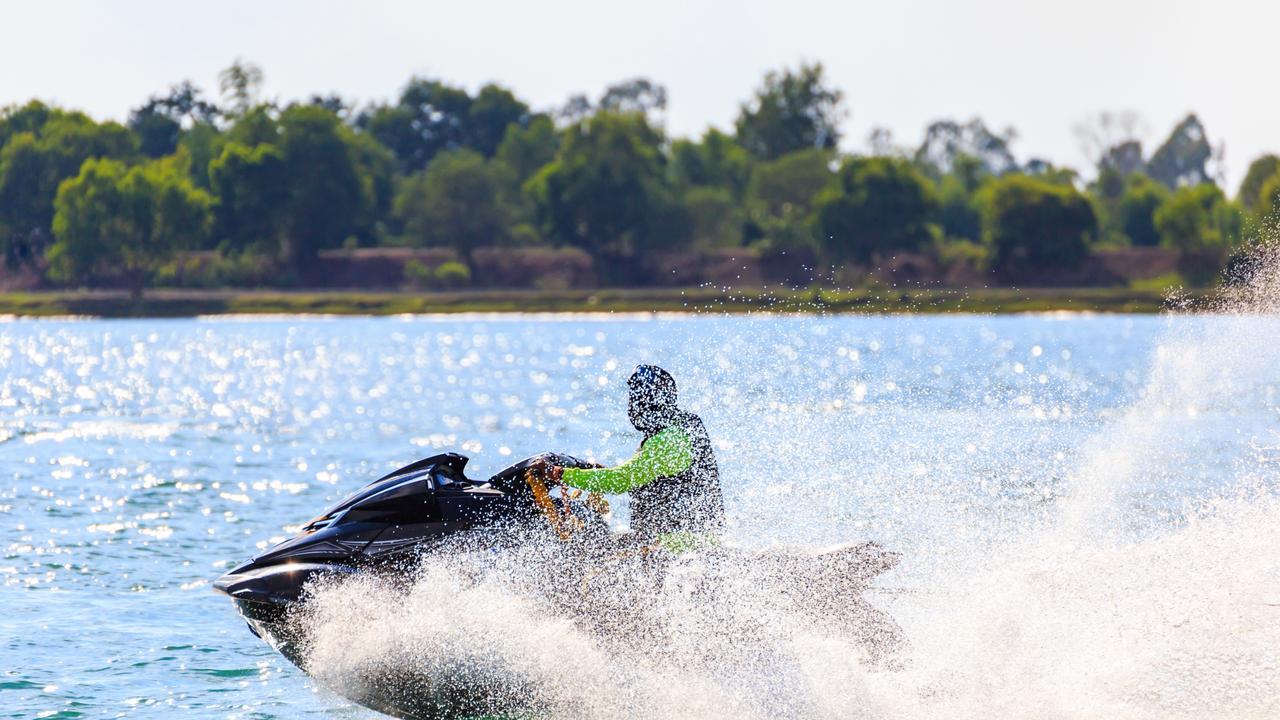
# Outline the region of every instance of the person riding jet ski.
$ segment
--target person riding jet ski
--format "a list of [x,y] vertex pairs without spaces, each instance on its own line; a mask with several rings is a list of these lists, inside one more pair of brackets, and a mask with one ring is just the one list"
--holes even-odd
[[678,407],[676,382],[668,372],[654,365],[639,365],[628,380],[629,396],[628,414],[633,426],[645,435],[639,450],[631,459],[614,468],[570,468],[551,466],[544,468],[552,480],[589,492],[608,494],[631,494],[631,528],[636,539],[645,544],[657,544],[671,552],[716,542],[724,524],[724,502],[715,455],[705,426],[699,417]]

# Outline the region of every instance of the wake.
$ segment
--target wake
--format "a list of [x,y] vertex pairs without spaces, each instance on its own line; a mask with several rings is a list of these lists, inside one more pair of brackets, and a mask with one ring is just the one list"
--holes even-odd
[[[526,590],[530,579],[553,569],[534,558],[489,565],[481,574],[445,559],[426,559],[407,585],[366,577],[317,590],[304,615],[311,638],[305,667],[320,683],[344,693],[368,683],[444,682],[482,690],[497,710],[569,718],[1160,718],[1271,718],[1280,716],[1280,450],[1280,408],[1276,374],[1280,364],[1280,268],[1273,248],[1260,250],[1246,277],[1225,289],[1212,317],[1173,317],[1155,353],[1141,396],[1076,450],[1065,487],[1048,510],[996,545],[952,546],[953,562],[934,563],[902,593],[868,590],[868,600],[900,619],[907,639],[890,664],[873,662],[864,645],[787,607],[796,588],[783,577],[763,577],[746,566],[725,575],[712,597],[699,590],[697,557],[678,563],[643,601],[643,631],[620,634],[602,629],[617,608],[601,605],[595,625],[571,621]],[[1186,493],[1189,440],[1218,447],[1232,483],[1208,493]],[[621,589],[609,602],[625,607],[635,599]]]

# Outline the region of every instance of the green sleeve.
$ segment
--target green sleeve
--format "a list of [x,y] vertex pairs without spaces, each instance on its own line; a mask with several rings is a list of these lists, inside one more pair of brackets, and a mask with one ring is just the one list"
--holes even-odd
[[567,485],[588,491],[609,494],[621,494],[650,483],[659,478],[678,474],[686,470],[693,464],[692,445],[687,432],[676,426],[671,426],[650,438],[631,459],[617,467],[593,469],[564,468],[562,480]]

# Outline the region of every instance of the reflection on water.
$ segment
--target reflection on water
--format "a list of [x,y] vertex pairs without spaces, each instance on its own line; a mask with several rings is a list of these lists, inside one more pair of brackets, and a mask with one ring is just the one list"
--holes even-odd
[[[1168,318],[1114,316],[747,318],[614,317],[51,321],[0,323],[0,582],[0,716],[212,717],[370,716],[314,685],[250,634],[208,582],[225,568],[297,529],[293,525],[385,470],[442,449],[468,453],[477,476],[550,448],[609,462],[630,454],[638,438],[626,423],[623,380],[637,362],[656,362],[673,370],[686,402],[706,420],[720,455],[735,542],[753,545],[875,539],[905,554],[901,567],[882,579],[875,601],[900,618],[914,645],[912,663],[899,673],[867,674],[840,661],[840,649],[814,641],[788,651],[806,702],[771,707],[806,716],[920,717],[1025,714],[1144,717],[1265,716],[1277,707],[1276,611],[1278,510],[1268,498],[1277,480],[1280,321],[1256,317]],[[635,686],[641,699],[661,688],[717,717],[715,678],[654,676]],[[1242,485],[1265,497],[1206,508],[1187,504],[1239,491]],[[636,702],[616,715],[669,714],[670,705]]]

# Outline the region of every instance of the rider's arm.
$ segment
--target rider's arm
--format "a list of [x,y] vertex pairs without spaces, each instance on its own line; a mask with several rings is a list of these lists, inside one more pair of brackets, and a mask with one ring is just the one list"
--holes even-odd
[[678,426],[671,426],[658,433],[645,442],[635,456],[617,467],[592,469],[564,468],[561,480],[567,485],[588,491],[609,494],[621,494],[650,483],[659,478],[678,474],[688,469],[693,463],[692,445],[687,433]]

